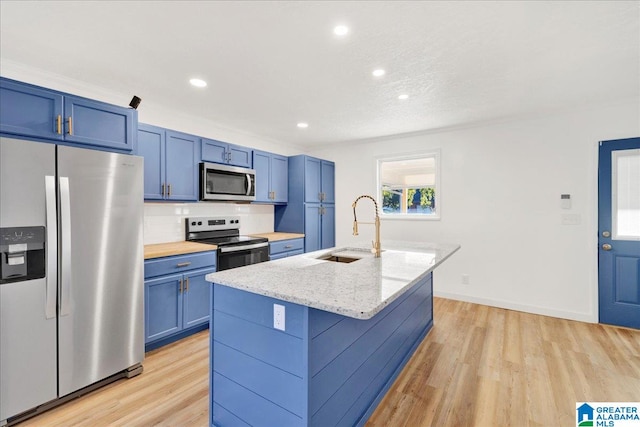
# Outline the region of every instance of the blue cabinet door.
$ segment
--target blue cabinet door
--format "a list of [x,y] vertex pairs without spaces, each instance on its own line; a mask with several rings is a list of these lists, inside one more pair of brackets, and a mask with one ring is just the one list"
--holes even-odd
[[64,125],[65,141],[73,142],[130,152],[133,148],[134,134],[134,118],[135,110],[115,106],[95,101],[69,96],[65,96],[64,101]]
[[279,259],[286,258],[288,255],[288,253],[284,252],[285,253],[273,254],[275,255],[270,255],[270,261],[276,260]]
[[166,185],[167,187],[166,198],[170,200],[198,201],[198,150],[199,138],[195,136],[167,130],[166,133]]
[[270,196],[271,188],[271,155],[265,152],[254,150],[253,153],[253,166],[256,172],[255,188],[256,190],[256,202],[271,202]]
[[231,165],[248,168],[252,168],[252,156],[253,150],[249,148],[235,145],[229,144],[227,148],[228,154],[228,163]]
[[335,164],[332,162],[323,160],[321,163],[321,183],[322,201],[325,203],[335,203]]
[[321,183],[321,160],[310,157],[305,157],[305,175],[304,179],[305,185],[304,191],[305,195],[304,201],[308,203],[320,203]]
[[164,197],[163,190],[165,175],[165,130],[154,126],[140,124],[138,128],[138,137],[137,154],[144,157],[144,196],[145,200],[162,200]]
[[323,249],[330,248],[335,246],[335,205],[323,205],[321,209],[321,248]]
[[0,132],[34,137],[38,137],[59,140],[63,140],[63,96],[59,94],[27,85],[12,82],[0,79]]
[[272,154],[271,159],[271,190],[273,193],[273,202],[278,203],[288,203],[288,157]]
[[216,268],[206,268],[184,274],[183,311],[183,328],[187,328],[208,322],[210,315],[210,294],[212,285],[205,280],[205,276],[216,271]]
[[183,313],[182,293],[180,291],[182,284],[182,274],[175,274],[145,281],[145,343],[147,343],[168,336],[181,330]]
[[201,146],[202,160],[206,162],[223,163],[228,163],[227,149],[228,145],[227,143],[211,139],[201,138]]
[[318,204],[306,204],[305,207],[304,230],[305,238],[305,252],[309,252],[321,249],[321,217],[320,212],[321,206]]

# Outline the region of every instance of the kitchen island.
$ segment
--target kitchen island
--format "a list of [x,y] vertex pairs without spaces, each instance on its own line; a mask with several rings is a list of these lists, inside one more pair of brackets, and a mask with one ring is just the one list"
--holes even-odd
[[210,424],[217,426],[304,426],[363,425],[433,324],[432,299],[432,271],[458,249],[458,245],[387,242],[379,259],[363,248],[334,248],[207,275],[207,280],[213,283],[211,325]]

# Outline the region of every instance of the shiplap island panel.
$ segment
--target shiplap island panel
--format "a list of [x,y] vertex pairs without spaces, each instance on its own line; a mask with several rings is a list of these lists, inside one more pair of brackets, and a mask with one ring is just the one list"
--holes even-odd
[[[213,282],[212,302],[210,424],[220,427],[244,425],[261,426],[304,426],[363,425],[433,324],[432,297],[432,270],[459,249],[459,245],[388,243],[380,258],[375,258],[364,248],[329,249],[207,275],[207,280]],[[334,262],[321,259],[335,254],[359,259],[349,263]],[[284,323],[274,327],[274,306],[284,311]]]

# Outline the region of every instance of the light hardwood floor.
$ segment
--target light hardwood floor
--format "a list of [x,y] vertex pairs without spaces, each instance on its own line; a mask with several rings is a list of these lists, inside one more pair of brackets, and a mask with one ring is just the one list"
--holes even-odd
[[[579,401],[640,401],[640,331],[552,318],[450,300],[434,298],[434,328],[425,339],[368,422],[367,427],[390,426],[546,426],[575,425],[575,403]],[[208,330],[147,354],[142,375],[128,380],[122,380],[25,422],[20,426],[208,426]]]

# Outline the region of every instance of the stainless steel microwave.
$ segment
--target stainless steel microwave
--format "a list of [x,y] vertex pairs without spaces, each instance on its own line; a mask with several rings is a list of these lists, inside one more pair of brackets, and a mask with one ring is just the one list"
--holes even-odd
[[255,200],[255,170],[244,168],[211,163],[200,163],[200,200],[211,201],[242,201],[247,202]]

